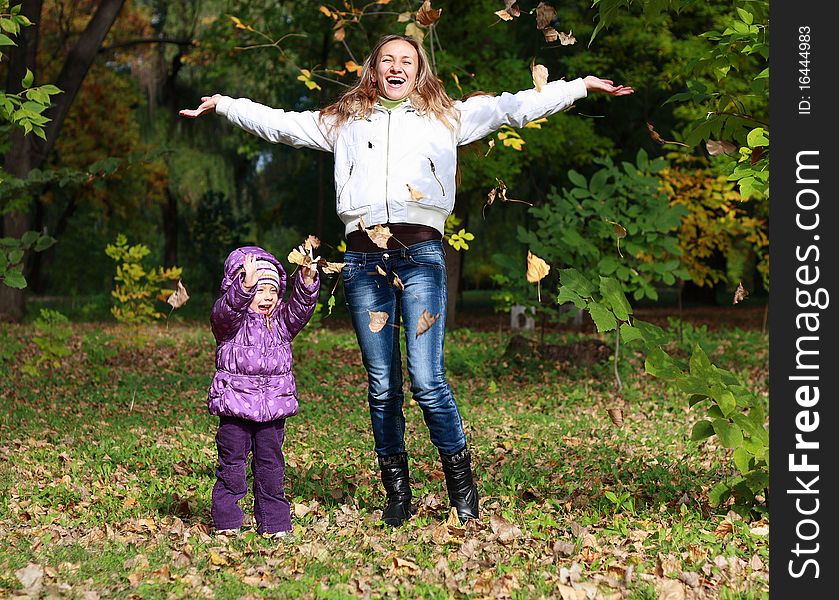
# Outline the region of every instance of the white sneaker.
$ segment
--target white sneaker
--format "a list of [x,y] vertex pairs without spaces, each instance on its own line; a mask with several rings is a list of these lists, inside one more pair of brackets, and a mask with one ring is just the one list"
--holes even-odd
[[227,529],[215,530],[215,535],[222,536],[226,536],[230,537],[237,536],[240,532],[240,528],[234,529]]

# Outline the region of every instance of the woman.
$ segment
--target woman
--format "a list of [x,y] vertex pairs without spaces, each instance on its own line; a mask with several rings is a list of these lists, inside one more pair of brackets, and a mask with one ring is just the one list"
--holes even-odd
[[[359,82],[339,99],[321,111],[290,112],[220,95],[204,97],[198,109],[180,111],[181,116],[196,117],[215,111],[242,128],[272,142],[334,152],[337,213],[345,225],[347,240],[343,274],[345,294],[368,377],[368,398],[376,452],[387,499],[381,520],[396,527],[412,515],[407,452],[405,448],[401,358],[398,329],[404,325],[408,369],[413,397],[420,406],[433,444],[439,451],[450,501],[462,522],[478,518],[479,502],[461,417],[445,375],[443,353],[447,296],[443,240],[444,224],[454,205],[457,147],[478,140],[505,125],[520,127],[531,121],[561,111],[593,91],[619,96],[631,94],[633,89],[595,77],[547,83],[539,92],[533,89],[499,96],[479,95],[462,102],[451,100],[432,71],[422,45],[409,37],[393,35],[382,37],[365,61]],[[387,315],[384,327],[374,326],[372,320]],[[367,235],[373,227],[384,236]]]

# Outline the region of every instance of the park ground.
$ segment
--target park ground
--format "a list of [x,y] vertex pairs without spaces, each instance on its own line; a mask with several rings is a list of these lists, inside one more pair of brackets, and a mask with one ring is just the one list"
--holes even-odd
[[[386,598],[737,599],[768,598],[768,511],[765,501],[747,514],[709,503],[708,490],[734,472],[730,454],[714,437],[699,443],[690,440],[691,425],[699,418],[683,394],[643,372],[643,360],[624,348],[618,361],[623,390],[616,392],[613,359],[580,362],[567,353],[561,359],[504,355],[511,338],[507,318],[484,314],[480,320],[465,313],[446,341],[447,368],[470,442],[482,504],[481,520],[462,526],[450,516],[439,462],[416,404],[406,400],[407,434],[416,516],[395,531],[377,523],[384,497],[378,477],[365,402],[365,377],[352,331],[338,318],[304,330],[294,347],[301,411],[286,424],[287,494],[293,507],[294,543],[263,539],[247,528],[239,537],[214,536],[209,513],[215,461],[215,419],[206,413],[206,390],[213,372],[213,341],[205,321],[164,323],[138,328],[104,323],[73,323],[63,344],[73,351],[47,361],[31,325],[4,325],[0,331],[0,597],[117,598]],[[716,365],[733,370],[760,396],[768,398],[768,343],[762,307],[742,305],[674,311],[638,310],[639,316],[678,332],[676,354],[701,341]],[[581,331],[554,327],[529,333],[532,342],[572,348],[583,340],[613,341],[584,326]],[[249,494],[242,503],[251,515]]]

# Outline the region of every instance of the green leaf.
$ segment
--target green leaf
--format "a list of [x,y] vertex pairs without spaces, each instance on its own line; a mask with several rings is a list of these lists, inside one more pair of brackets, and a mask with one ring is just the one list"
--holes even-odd
[[22,289],[26,287],[27,283],[21,271],[15,270],[7,271],[3,277],[3,282],[6,286],[17,289]]
[[768,145],[769,141],[766,130],[761,126],[750,131],[747,136],[747,143],[750,148],[754,148]]
[[0,46],[16,46],[15,42],[5,34],[0,34]]
[[45,235],[41,235],[36,242],[33,250],[36,252],[40,252],[50,247],[55,244],[57,240],[51,236]]
[[568,287],[570,291],[574,291],[580,296],[585,298],[591,297],[595,289],[594,284],[578,271],[572,268],[567,269],[562,269],[559,271],[561,284]]
[[669,380],[680,378],[683,374],[671,357],[660,348],[654,347],[648,354],[645,361],[645,371],[649,374],[662,379]]
[[691,375],[701,378],[711,380],[715,379],[715,369],[705,352],[698,343],[695,343],[689,362]]
[[27,69],[25,75],[22,80],[21,84],[23,88],[29,88],[32,84],[34,80],[34,76],[33,72],[29,69]]
[[708,492],[709,504],[713,507],[720,506],[731,494],[731,489],[724,481],[716,485]]
[[691,432],[691,440],[698,441],[714,435],[715,431],[711,422],[706,420],[696,421]]
[[572,169],[568,173],[569,180],[576,186],[580,188],[588,188],[588,183],[585,177],[578,172]]
[[742,431],[739,427],[727,420],[718,418],[713,420],[713,428],[724,447],[732,449],[742,445],[743,439]]
[[608,308],[601,304],[596,302],[590,302],[587,307],[596,326],[598,332],[605,332],[613,330],[617,328],[617,322],[613,313]]
[[632,309],[625,295],[620,283],[614,278],[600,276],[600,291],[604,300],[611,308],[616,318],[622,321],[628,321],[631,313]]
[[556,301],[559,305],[569,302],[573,303],[577,308],[584,309],[586,308],[586,301],[575,292],[566,286],[561,286]]
[[620,328],[621,338],[624,343],[630,343],[637,340],[644,342],[646,341],[643,334],[642,330],[633,326],[629,323],[626,322],[621,324]]
[[713,386],[711,395],[719,407],[725,417],[729,417],[736,409],[736,398],[730,390],[716,386]]
[[733,453],[733,460],[735,465],[740,472],[745,475],[751,470],[750,464],[753,458],[752,454],[747,451],[743,446],[740,446],[735,449]]

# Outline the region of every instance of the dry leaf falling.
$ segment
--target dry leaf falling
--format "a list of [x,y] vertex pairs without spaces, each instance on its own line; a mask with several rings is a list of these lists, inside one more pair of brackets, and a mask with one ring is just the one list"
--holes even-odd
[[513,19],[513,16],[504,9],[497,11],[494,14],[498,16],[500,18],[505,21],[509,21]]
[[712,140],[706,140],[706,149],[711,156],[715,156],[721,154],[726,154],[734,152],[737,150],[737,146],[731,142]]
[[669,140],[664,139],[655,129],[651,122],[647,122],[646,125],[650,134],[651,138],[656,142],[660,144],[673,144],[688,147],[687,144],[682,143],[677,141]]
[[505,0],[505,9],[507,13],[513,17],[517,17],[521,15],[521,10],[517,3],[517,0]]
[[416,201],[420,200],[424,198],[424,194],[421,192],[413,188],[410,184],[406,184],[412,200]]
[[379,265],[376,265],[375,269],[378,274],[384,277],[388,276],[387,275],[386,271]]
[[377,333],[381,331],[387,323],[389,316],[387,312],[383,311],[368,311],[370,320],[369,325],[370,332]]
[[528,250],[527,259],[527,282],[534,283],[541,281],[550,271],[550,266],[545,261]]
[[416,19],[419,24],[424,26],[428,26],[436,22],[441,16],[442,9],[432,9],[431,2],[430,0],[425,0],[420,8],[417,12]]
[[399,277],[398,274],[394,273],[393,278],[393,286],[400,290],[400,291],[404,291],[405,289],[404,283],[402,281]]
[[537,29],[542,30],[549,26],[556,15],[556,11],[553,6],[544,2],[540,2],[535,9],[536,13],[536,23]]
[[551,27],[547,27],[542,30],[542,32],[545,38],[546,42],[551,43],[557,41],[559,38],[559,32],[555,28]]
[[342,270],[345,265],[345,262],[329,262],[324,259],[320,259],[317,263],[322,270],[324,274],[334,274],[338,273]]
[[531,67],[532,77],[536,91],[540,92],[543,86],[547,83],[548,75],[548,69],[544,65],[531,63]]
[[418,323],[415,337],[417,338],[424,333],[433,326],[440,317],[440,312],[433,316],[428,310],[423,310]]
[[559,31],[558,34],[560,41],[561,45],[565,46],[566,45],[572,45],[576,43],[576,38],[572,35],[571,30],[567,33]]
[[733,304],[736,304],[746,299],[749,293],[743,286],[741,282],[739,282],[733,298]]
[[289,263],[294,264],[301,266],[307,266],[311,261],[311,257],[297,249],[290,251],[287,257]]
[[379,247],[385,249],[388,247],[388,242],[392,235],[388,227],[379,224],[371,229],[364,229],[371,241]]
[[177,284],[177,289],[167,298],[167,302],[174,308],[172,309],[178,308],[182,306],[188,301],[189,297],[187,291],[180,280],[179,280]]
[[309,235],[304,242],[304,249],[311,254],[313,250],[319,248],[321,244],[320,239],[313,235]]

